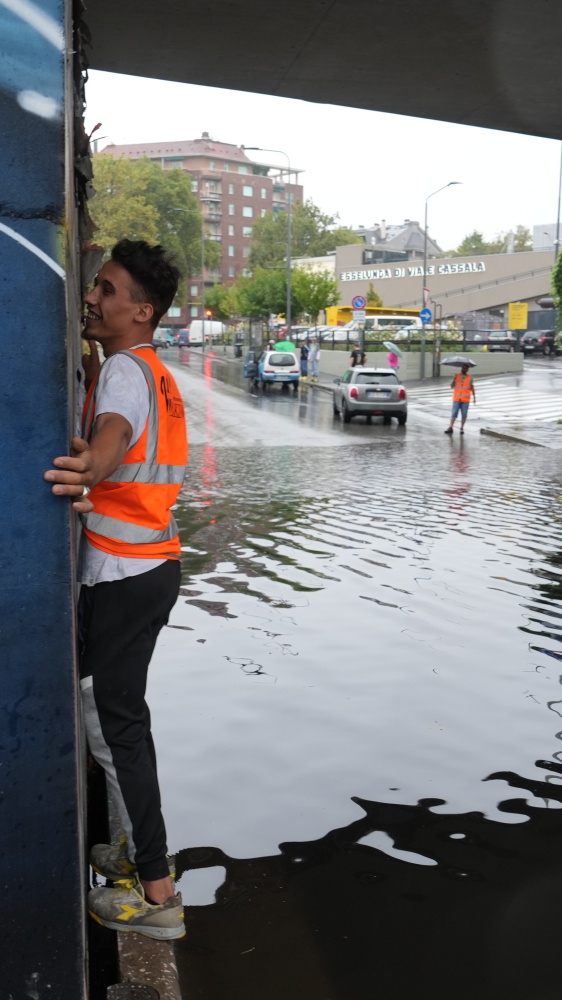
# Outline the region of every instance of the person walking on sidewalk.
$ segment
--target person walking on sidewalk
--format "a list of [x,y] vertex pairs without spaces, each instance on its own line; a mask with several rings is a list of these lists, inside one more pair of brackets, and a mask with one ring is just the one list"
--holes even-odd
[[[185,935],[181,895],[175,893],[169,865],[149,713],[145,700],[148,667],[159,635],[177,599],[180,582],[180,540],[172,509],[182,485],[187,461],[187,440],[184,406],[174,379],[160,360],[152,343],[155,328],[174,300],[180,274],[162,247],[125,239],[116,244],[86,298],[84,338],[91,342],[90,360],[84,359],[87,382],[91,381],[84,407],[82,437],[72,439],[70,456],[58,457],[43,478],[52,483],[53,494],[81,498],[74,505],[81,513],[83,526],[77,578],[81,586],[78,611],[80,684],[86,732],[91,753],[105,771],[127,842],[126,846],[95,845],[89,859],[96,872],[113,881],[129,879],[118,888],[93,888],[88,895],[88,911],[100,924],[115,930],[135,931],[156,939],[173,939]],[[105,360],[100,370],[96,342],[101,344]]]
[[453,403],[450,423],[449,427],[445,430],[445,434],[452,435],[455,421],[459,413],[461,413],[461,426],[460,433],[464,435],[464,425],[467,418],[469,408],[471,393],[475,404],[476,402],[475,389],[473,380],[470,374],[468,365],[462,365],[460,373],[456,373],[451,382],[451,387],[453,390]]
[[387,358],[388,365],[393,369],[396,374],[399,369],[399,358],[397,354],[393,351],[389,351]]
[[364,366],[366,363],[366,354],[361,348],[360,344],[356,342],[350,356],[350,367],[353,368],[357,366]]
[[300,360],[301,376],[301,380],[306,381],[308,377],[308,360],[310,351],[307,343],[304,340],[300,349]]
[[319,377],[319,366],[321,351],[320,345],[317,338],[313,338],[309,358],[311,366],[311,381],[317,382]]

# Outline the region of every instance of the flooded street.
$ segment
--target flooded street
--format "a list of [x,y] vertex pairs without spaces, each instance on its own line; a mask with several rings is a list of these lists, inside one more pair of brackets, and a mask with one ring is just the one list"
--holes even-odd
[[189,932],[176,948],[184,997],[212,1000],[396,1000],[417,995],[443,1000],[558,997],[562,877],[562,649],[560,453],[481,436],[468,422],[465,438],[444,438],[442,422],[411,405],[407,427],[334,423],[329,393],[311,390],[252,396],[202,374],[172,367],[187,404],[191,448],[187,478],[177,513],[183,545],[183,590],[152,662],[149,691],[170,849],[175,853]]

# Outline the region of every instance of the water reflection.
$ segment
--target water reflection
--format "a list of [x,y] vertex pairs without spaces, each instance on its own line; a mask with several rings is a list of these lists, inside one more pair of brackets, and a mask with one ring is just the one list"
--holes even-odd
[[[179,950],[180,974],[194,995],[216,998],[284,1000],[289,995],[317,1000],[357,1000],[373,994],[398,1000],[414,992],[444,998],[553,998],[559,994],[558,944],[562,921],[559,904],[562,876],[558,845],[560,829],[559,813],[519,799],[503,802],[503,807],[529,819],[507,827],[476,812],[454,814],[441,811],[442,799],[425,799],[414,805],[354,799],[364,815],[314,841],[281,843],[276,855],[246,860],[230,857],[217,847],[181,850],[175,858],[180,882],[184,872],[209,867],[218,883],[213,904],[188,910],[188,937]],[[562,790],[538,779],[530,780],[509,772],[490,775],[488,780],[501,781],[552,804],[562,802]],[[368,843],[377,835],[384,848]]]
[[[415,991],[439,1000],[518,998],[545,1000],[555,995],[559,928],[561,795],[560,594],[562,538],[557,481],[549,455],[490,444],[490,440],[444,442],[410,428],[407,437],[374,435],[366,446],[350,440],[346,447],[194,448],[178,512],[183,548],[183,590],[157,655],[149,698],[162,731],[156,733],[170,839],[181,872],[205,869],[220,883],[206,905],[188,907],[189,935],[177,948],[186,994],[213,1000],[349,1000],[372,995],[401,1000]],[[536,759],[541,776],[527,778]]]

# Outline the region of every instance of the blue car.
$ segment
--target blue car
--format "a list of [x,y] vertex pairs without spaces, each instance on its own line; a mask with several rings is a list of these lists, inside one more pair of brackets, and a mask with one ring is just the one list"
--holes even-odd
[[290,351],[267,350],[261,353],[250,351],[246,354],[243,364],[243,372],[244,376],[251,379],[256,386],[260,385],[264,392],[270,384],[275,383],[282,385],[293,385],[294,390],[298,389],[300,374],[300,364],[296,354]]

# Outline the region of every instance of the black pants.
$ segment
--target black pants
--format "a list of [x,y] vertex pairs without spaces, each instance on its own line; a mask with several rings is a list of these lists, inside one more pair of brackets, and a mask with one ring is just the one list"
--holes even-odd
[[108,783],[113,793],[127,840],[130,860],[135,862],[140,876],[148,881],[168,876],[166,833],[162,816],[154,747],[150,727],[150,714],[145,699],[148,668],[160,630],[166,623],[177,598],[180,584],[180,565],[178,560],[166,560],[162,565],[145,573],[122,580],[81,587],[79,606],[80,677],[85,724],[90,752],[104,769]]

